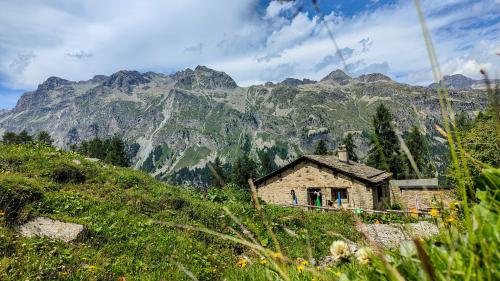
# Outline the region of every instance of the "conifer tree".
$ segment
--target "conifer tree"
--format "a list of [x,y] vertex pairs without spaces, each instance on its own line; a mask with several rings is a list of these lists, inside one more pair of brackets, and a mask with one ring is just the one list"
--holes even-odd
[[222,187],[226,180],[226,177],[224,169],[222,166],[222,163],[219,157],[217,156],[214,161],[215,162],[211,163],[213,170],[212,169],[211,182],[212,186],[217,187]]
[[38,143],[41,144],[45,145],[50,146],[53,144],[53,140],[50,135],[47,131],[42,131],[37,135],[37,139],[36,137]]
[[[424,135],[420,133],[419,126],[413,126],[410,131],[406,141],[406,144],[418,169],[423,176],[431,176],[429,169],[430,156],[427,141]],[[409,178],[416,178],[417,175],[411,164],[407,158],[407,166],[409,170]]]
[[374,132],[372,136],[372,147],[369,152],[367,160],[367,164],[371,166],[389,171],[393,173],[393,177],[397,179],[404,177],[404,162],[401,156],[400,149],[400,145],[395,132],[392,127],[393,118],[389,110],[382,104],[377,109],[376,113],[373,119],[373,126]]
[[269,155],[269,152],[267,151],[263,152],[259,154],[260,161],[261,167],[260,171],[262,176],[266,175],[270,173],[274,170],[274,164],[272,160]]
[[125,149],[125,145],[123,141],[117,136],[115,136],[109,140],[105,141],[107,147],[106,156],[104,160],[107,162],[112,164],[116,166],[128,167],[129,165],[129,161],[126,154]]
[[248,179],[253,178],[257,175],[256,170],[256,164],[254,160],[250,158],[247,154],[245,154],[238,158],[233,168],[233,183],[243,188],[249,189],[248,183]]
[[316,155],[326,155],[328,154],[328,150],[326,146],[326,144],[324,140],[320,140],[318,143],[314,153]]
[[23,130],[22,132],[18,134],[17,139],[17,143],[20,144],[28,144],[33,142],[33,139],[26,130]]
[[12,132],[5,132],[3,135],[2,139],[2,143],[5,145],[10,145],[19,143],[18,142],[18,136],[16,133]]
[[348,155],[348,159],[351,161],[358,161],[358,157],[356,153],[355,154],[355,150],[357,147],[354,142],[353,135],[352,133],[348,133],[342,142],[342,144],[346,146],[346,148]]

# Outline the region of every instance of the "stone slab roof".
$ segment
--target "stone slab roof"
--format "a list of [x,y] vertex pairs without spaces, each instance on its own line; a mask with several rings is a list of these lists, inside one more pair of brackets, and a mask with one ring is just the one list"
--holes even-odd
[[452,187],[450,186],[440,186],[438,183],[438,179],[436,178],[428,178],[426,179],[419,179],[397,180],[390,180],[389,182],[391,186],[397,187],[401,189],[448,189]]
[[392,176],[391,173],[358,163],[354,162],[346,162],[339,160],[338,156],[328,155],[304,155],[281,168],[255,181],[257,185],[269,178],[303,161],[308,160],[342,174],[355,178],[360,181],[372,184],[377,184],[386,180]]

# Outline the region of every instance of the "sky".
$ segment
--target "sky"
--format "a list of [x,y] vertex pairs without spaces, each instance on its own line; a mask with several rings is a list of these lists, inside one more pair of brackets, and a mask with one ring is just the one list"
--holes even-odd
[[[0,109],[13,108],[21,93],[33,90],[51,75],[75,81],[87,80],[98,74],[109,75],[119,70],[155,71],[168,74],[202,65],[228,73],[241,87],[268,81],[277,82],[289,77],[319,80],[335,69],[342,69],[352,76],[376,72],[385,74],[399,82],[422,85],[432,83],[432,74],[414,2],[409,0],[340,0],[317,0],[318,9],[313,8],[312,0],[282,1],[256,0],[146,0],[142,1],[126,0],[51,0],[1,0],[0,5]],[[422,0],[427,23],[430,30],[443,74],[462,74],[477,79],[481,78],[478,70],[484,69],[497,79],[500,74],[500,0]],[[339,57],[325,26],[332,31],[345,63]]]

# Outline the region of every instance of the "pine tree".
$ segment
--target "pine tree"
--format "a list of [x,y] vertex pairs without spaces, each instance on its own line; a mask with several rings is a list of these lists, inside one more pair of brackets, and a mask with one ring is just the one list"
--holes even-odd
[[261,176],[267,175],[267,174],[271,173],[274,169],[274,164],[269,155],[269,152],[267,151],[259,154],[260,161],[261,167],[260,171]]
[[104,160],[104,161],[112,164],[116,166],[128,167],[130,163],[129,164],[129,159],[127,157],[125,149],[125,145],[123,141],[117,136],[115,136],[109,140],[104,141],[106,148],[107,146],[106,156]]
[[44,131],[41,131],[37,136],[37,143],[45,145],[50,146],[53,144],[53,140],[48,132]]
[[[428,145],[424,135],[420,133],[418,126],[413,126],[411,129],[406,141],[406,144],[409,150],[418,169],[423,176],[430,176],[429,165],[430,159]],[[418,176],[407,158],[407,164],[409,171],[409,178],[415,178]]]
[[256,175],[256,165],[253,159],[249,158],[247,154],[245,154],[239,158],[238,158],[233,168],[233,183],[243,188],[249,189],[248,183],[248,179],[252,178],[253,179]]
[[19,143],[18,142],[18,136],[16,133],[12,132],[5,132],[3,135],[2,139],[2,143],[5,145],[10,145]]
[[467,131],[473,126],[472,121],[469,117],[465,112],[462,111],[458,113],[455,118],[455,126],[458,131],[463,132]]
[[342,142],[342,144],[346,146],[346,148],[348,155],[348,159],[351,161],[357,162],[358,160],[357,153],[356,155],[355,150],[357,147],[354,142],[353,135],[352,133],[348,133]]
[[377,109],[376,113],[373,119],[373,126],[374,132],[372,136],[372,147],[369,152],[367,162],[368,165],[389,171],[393,173],[393,177],[397,179],[404,177],[404,162],[400,152],[400,145],[395,132],[392,127],[392,116],[388,109],[382,104]]
[[316,155],[326,155],[328,154],[328,150],[326,146],[326,144],[324,140],[320,140],[318,143],[314,153]]
[[17,139],[17,143],[20,144],[28,144],[33,142],[33,139],[26,130],[23,130],[22,132],[18,134]]
[[222,187],[225,183],[226,179],[225,172],[222,166],[222,163],[219,157],[217,156],[214,161],[211,165],[213,169],[211,169],[211,182],[212,186],[217,187]]

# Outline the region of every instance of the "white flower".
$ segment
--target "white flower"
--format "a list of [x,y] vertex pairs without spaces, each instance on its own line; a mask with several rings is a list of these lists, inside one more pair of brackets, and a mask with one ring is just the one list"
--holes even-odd
[[362,248],[358,250],[356,254],[356,257],[358,261],[361,265],[367,265],[370,263],[371,249],[367,248]]
[[330,248],[330,251],[335,260],[338,260],[347,259],[351,254],[348,244],[346,242],[339,240],[333,242]]

